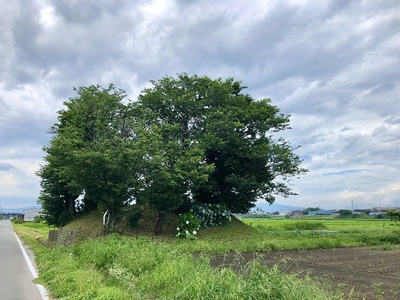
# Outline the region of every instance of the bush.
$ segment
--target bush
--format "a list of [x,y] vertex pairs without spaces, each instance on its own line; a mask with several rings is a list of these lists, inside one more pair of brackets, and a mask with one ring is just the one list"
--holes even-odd
[[199,229],[202,228],[207,228],[213,226],[217,226],[221,225],[226,221],[231,219],[231,212],[227,209],[225,205],[221,204],[199,204],[194,206],[190,210],[190,212],[184,214],[180,214],[178,218],[177,237],[184,237],[195,238]]
[[349,216],[353,214],[352,210],[342,209],[338,211],[341,216]]
[[177,228],[177,232],[176,236],[184,238],[184,237],[195,238],[199,229],[201,224],[199,219],[191,213],[186,213],[184,214],[180,214],[178,217],[177,223],[178,227]]
[[230,210],[228,210],[224,204],[199,204],[194,206],[190,211],[199,219],[201,223],[201,227],[206,228],[213,226],[217,226],[221,225],[226,221],[231,219],[231,214]]
[[36,223],[40,223],[44,222],[44,220],[43,216],[39,215],[37,216],[35,216],[33,222]]
[[23,224],[24,222],[24,220],[23,216],[19,216],[15,217],[12,221],[13,223],[18,224]]

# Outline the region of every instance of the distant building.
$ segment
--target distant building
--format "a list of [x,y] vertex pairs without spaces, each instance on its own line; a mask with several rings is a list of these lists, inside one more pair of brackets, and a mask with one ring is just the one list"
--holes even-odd
[[292,216],[294,217],[298,217],[303,216],[303,212],[300,210],[296,210],[292,211]]
[[24,219],[24,221],[34,221],[34,218],[38,216],[41,210],[42,209],[36,208],[30,208],[32,209],[27,209],[23,211]]
[[372,209],[373,212],[380,213],[385,213],[390,210],[400,210],[400,208],[398,207],[376,207]]
[[279,214],[279,216],[286,216],[291,215],[291,211],[280,211]]

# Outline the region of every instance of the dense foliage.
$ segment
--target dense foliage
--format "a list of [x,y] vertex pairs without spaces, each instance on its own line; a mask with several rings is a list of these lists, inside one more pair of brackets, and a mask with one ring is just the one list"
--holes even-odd
[[149,205],[155,212],[157,219],[156,232],[160,232],[171,212],[188,212],[195,205],[209,204],[221,205],[233,212],[247,212],[259,198],[273,203],[275,195],[288,196],[293,194],[287,184],[291,178],[306,171],[300,167],[301,160],[289,143],[283,139],[274,137],[275,133],[289,129],[289,117],[284,115],[267,99],[255,100],[250,95],[242,93],[244,86],[232,78],[225,80],[179,74],[177,78],[167,77],[152,82],[153,86],[143,91],[136,102],[125,101],[126,93],[111,85],[107,88],[96,86],[76,88],[77,96],[63,103],[67,107],[59,112],[58,122],[51,129],[53,136],[49,146],[44,149],[47,153],[44,164],[38,173],[41,178],[42,191],[38,201],[42,205],[45,219],[51,224],[62,225],[82,211],[98,208],[107,213],[106,226],[108,230],[123,207],[134,203]]
[[400,210],[390,210],[386,212],[387,216],[392,220],[400,221]]
[[317,211],[322,210],[318,207],[309,207],[303,210],[302,209],[302,213],[305,215],[308,215],[310,211]]

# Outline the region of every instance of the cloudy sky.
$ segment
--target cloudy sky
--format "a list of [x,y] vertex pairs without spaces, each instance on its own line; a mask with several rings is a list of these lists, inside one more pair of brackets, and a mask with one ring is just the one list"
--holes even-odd
[[109,1],[88,0],[48,1],[0,0],[1,7],[0,14],[0,207],[11,208],[35,205],[40,191],[39,179],[34,175],[43,161],[44,152],[40,149],[49,142],[48,129],[56,122],[57,111],[63,108],[62,102],[74,96],[73,88],[93,84],[107,85],[113,83],[127,92],[133,101],[143,88],[149,86],[149,81],[183,72],[217,78],[234,77],[248,86],[247,92],[257,99],[268,98],[286,114],[290,114],[292,130],[283,134],[294,146],[302,145],[296,152],[302,156],[309,173],[292,182],[293,188],[300,195],[285,199],[278,199],[278,203],[300,206],[319,206],[325,208],[351,208],[351,200],[355,208],[369,208],[373,206],[400,206],[400,0],[361,1],[253,0],[211,1],[207,0]]

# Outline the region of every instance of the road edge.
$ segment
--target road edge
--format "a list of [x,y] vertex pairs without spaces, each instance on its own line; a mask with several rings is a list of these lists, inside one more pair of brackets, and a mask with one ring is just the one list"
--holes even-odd
[[[35,269],[33,264],[26,251],[22,243],[17,234],[16,234],[12,225],[10,221],[10,225],[14,232],[14,234],[17,240],[23,255],[30,271],[34,278],[34,279],[38,278],[38,274]],[[49,300],[48,293],[44,286],[40,285],[41,284],[36,284],[36,285],[43,300]]]

